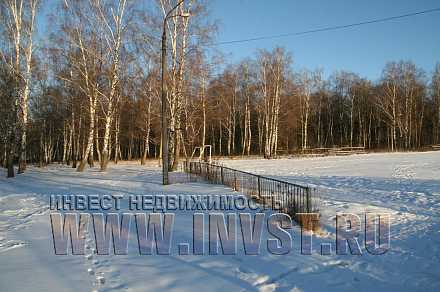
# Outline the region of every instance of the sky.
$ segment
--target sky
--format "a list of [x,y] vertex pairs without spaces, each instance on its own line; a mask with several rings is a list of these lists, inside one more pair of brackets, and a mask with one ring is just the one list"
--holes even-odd
[[[218,49],[226,55],[228,62],[234,63],[245,57],[254,56],[258,48],[271,49],[280,45],[293,53],[293,70],[305,68],[310,69],[322,68],[326,75],[338,70],[348,70],[374,80],[379,79],[384,66],[388,61],[411,60],[430,74],[434,69],[435,63],[440,61],[440,11],[428,14],[341,30],[323,32],[306,35],[219,46]],[[297,32],[329,26],[349,24],[374,19],[405,14],[440,7],[440,0],[366,0],[362,1],[348,0],[210,0],[210,8],[212,17],[220,22],[217,42],[279,34]]]
[[[385,64],[390,61],[410,60],[430,74],[434,69],[436,62],[440,62],[440,11],[427,14],[335,31],[322,32],[300,36],[295,36],[236,44],[222,45],[215,48],[224,54],[227,63],[234,63],[246,57],[254,57],[258,48],[270,50],[277,46],[284,47],[293,54],[293,70],[306,68],[311,70],[321,68],[326,76],[337,70],[348,70],[373,80],[379,79]],[[275,34],[291,33],[331,26],[348,24],[380,18],[405,14],[440,7],[440,1],[436,0],[288,0],[205,0],[209,3],[210,17],[219,23],[216,42],[244,39]],[[50,12],[57,0],[46,0],[43,10],[43,14]],[[39,23],[39,32],[44,31],[48,23],[44,20]]]

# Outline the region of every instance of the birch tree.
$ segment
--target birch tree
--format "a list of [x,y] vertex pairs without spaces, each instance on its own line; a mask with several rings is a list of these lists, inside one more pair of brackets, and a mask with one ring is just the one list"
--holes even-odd
[[18,132],[16,138],[19,143],[19,167],[18,172],[21,173],[25,171],[26,167],[26,154],[27,136],[28,114],[28,107],[32,73],[32,65],[33,41],[35,26],[39,3],[39,0],[6,0],[1,4],[2,16],[4,19],[8,36],[6,40],[10,41],[10,52],[2,52],[1,55],[4,62],[9,65],[9,69],[13,71],[19,85],[19,92],[17,98],[17,126]]
[[244,106],[243,111],[243,125],[242,150],[242,155],[246,154],[250,155],[252,139],[252,131],[251,116],[252,104],[251,99],[253,98],[252,93],[252,85],[250,79],[250,71],[249,66],[250,66],[249,62],[243,62],[239,67],[240,72],[238,73],[242,77],[240,81],[241,85],[241,96],[242,94],[241,102]]
[[[87,107],[89,123],[86,146],[82,149],[81,160],[77,170],[83,172],[93,150],[93,144],[95,136],[95,124],[98,96],[102,91],[102,86],[99,81],[99,69],[102,65],[101,47],[99,45],[101,40],[98,36],[97,32],[93,30],[96,27],[94,15],[89,2],[81,1],[78,2],[65,0],[63,8],[65,13],[65,18],[61,19],[63,29],[65,33],[70,50],[65,55],[66,63],[71,65],[71,69],[68,74],[59,74],[58,78],[69,83],[72,87],[77,88],[87,101]],[[73,115],[72,117],[72,131],[75,121]],[[79,144],[77,143],[75,149],[79,151]]]
[[389,64],[384,72],[383,81],[382,88],[383,86],[383,95],[377,99],[377,104],[380,109],[384,115],[386,119],[387,123],[389,127],[389,134],[390,140],[389,145],[392,152],[396,150],[397,124],[397,116],[398,82],[397,69],[395,64]]
[[321,81],[321,71],[317,70],[313,72],[307,70],[303,70],[303,71],[299,73],[298,80],[300,93],[299,94],[300,98],[301,112],[302,138],[302,149],[308,149],[309,122],[311,111],[311,99],[313,92],[319,89]]
[[264,157],[269,158],[276,156],[278,141],[278,137],[279,117],[282,91],[285,78],[292,58],[281,48],[276,48],[271,52],[261,51],[258,58],[259,59],[260,73],[260,86],[262,94],[262,101],[264,112]]
[[110,62],[109,67],[110,68],[108,80],[109,86],[109,93],[100,93],[100,100],[104,110],[104,128],[103,147],[101,153],[101,171],[106,171],[109,159],[110,137],[110,133],[115,111],[120,95],[117,91],[120,78],[120,65],[123,42],[123,34],[126,27],[123,21],[127,3],[127,0],[115,0],[116,3],[111,2],[104,4],[96,0],[94,7],[100,28],[100,31],[104,36],[107,52],[107,56]]

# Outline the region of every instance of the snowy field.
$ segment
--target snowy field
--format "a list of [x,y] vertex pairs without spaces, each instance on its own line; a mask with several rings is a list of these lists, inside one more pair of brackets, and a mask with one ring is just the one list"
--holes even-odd
[[[94,254],[91,235],[87,234],[87,254],[83,256],[64,256],[54,255],[49,213],[49,195],[54,194],[111,194],[115,195],[150,194],[233,194],[226,187],[195,183],[186,183],[162,186],[160,169],[153,165],[143,166],[132,163],[112,165],[106,174],[92,168],[81,174],[68,167],[56,165],[41,169],[30,167],[28,173],[7,180],[2,172],[0,176],[0,291],[156,291],[160,290],[187,291],[372,291],[440,291],[440,152],[377,154],[317,158],[268,160],[224,160],[225,164],[235,168],[299,183],[317,186],[322,198],[321,233],[313,238],[318,247],[321,242],[335,242],[335,214],[340,213],[354,213],[362,217],[366,211],[391,214],[391,248],[386,254],[374,256],[363,251],[362,256],[348,255],[300,255],[299,228],[295,225],[292,230],[294,248],[289,255],[280,256],[269,254],[263,244],[259,256],[246,256],[241,253],[234,256],[157,256],[141,256],[135,252],[122,256],[99,256]],[[172,242],[192,241],[192,213],[188,211],[177,211]],[[136,240],[130,240],[131,251],[136,249]],[[263,233],[263,243],[268,235]]]

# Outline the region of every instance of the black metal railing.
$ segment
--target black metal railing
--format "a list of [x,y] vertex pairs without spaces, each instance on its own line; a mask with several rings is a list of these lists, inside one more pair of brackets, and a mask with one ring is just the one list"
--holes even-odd
[[188,176],[195,175],[213,184],[221,184],[230,187],[236,191],[240,191],[261,203],[271,205],[272,208],[294,216],[298,213],[319,213],[319,204],[318,195],[316,189],[308,186],[304,186],[280,180],[230,168],[222,165],[212,164],[204,162],[185,162],[184,169]]

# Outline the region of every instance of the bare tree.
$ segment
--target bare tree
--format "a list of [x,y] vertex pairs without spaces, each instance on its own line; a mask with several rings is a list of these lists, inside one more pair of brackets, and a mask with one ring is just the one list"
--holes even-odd
[[[26,1],[22,0],[17,1],[13,0],[6,0],[1,4],[2,14],[5,20],[8,34],[12,49],[9,54],[6,52],[2,52],[1,55],[6,64],[9,64],[10,68],[18,79],[17,84],[19,84],[19,93],[17,97],[18,130],[19,132],[16,138],[19,142],[19,167],[18,172],[21,173],[25,171],[26,167],[27,123],[28,125],[28,103],[31,84],[33,43],[34,31],[39,1],[37,0],[30,0]],[[7,55],[9,55],[9,61],[7,61]]]
[[311,103],[311,99],[313,92],[319,89],[321,81],[321,71],[317,70],[313,72],[307,70],[303,70],[303,71],[299,73],[298,80],[300,92],[301,121],[302,127],[302,149],[308,149],[309,123],[310,111]]
[[292,58],[281,48],[276,48],[272,52],[262,51],[259,56],[260,72],[260,83],[262,94],[262,100],[264,112],[264,155],[267,159],[277,155],[278,137],[279,117],[282,91],[285,78]]
[[104,121],[105,119],[104,133],[101,163],[101,170],[105,171],[107,168],[109,158],[110,138],[110,132],[116,106],[118,102],[120,95],[117,91],[120,77],[120,62],[122,47],[124,28],[125,28],[123,20],[127,1],[125,0],[117,0],[116,3],[109,3],[105,5],[97,1],[94,8],[96,11],[97,17],[99,20],[100,27],[105,39],[105,43],[107,44],[107,53],[110,60],[109,85],[110,89],[108,94],[100,94],[104,110]]

